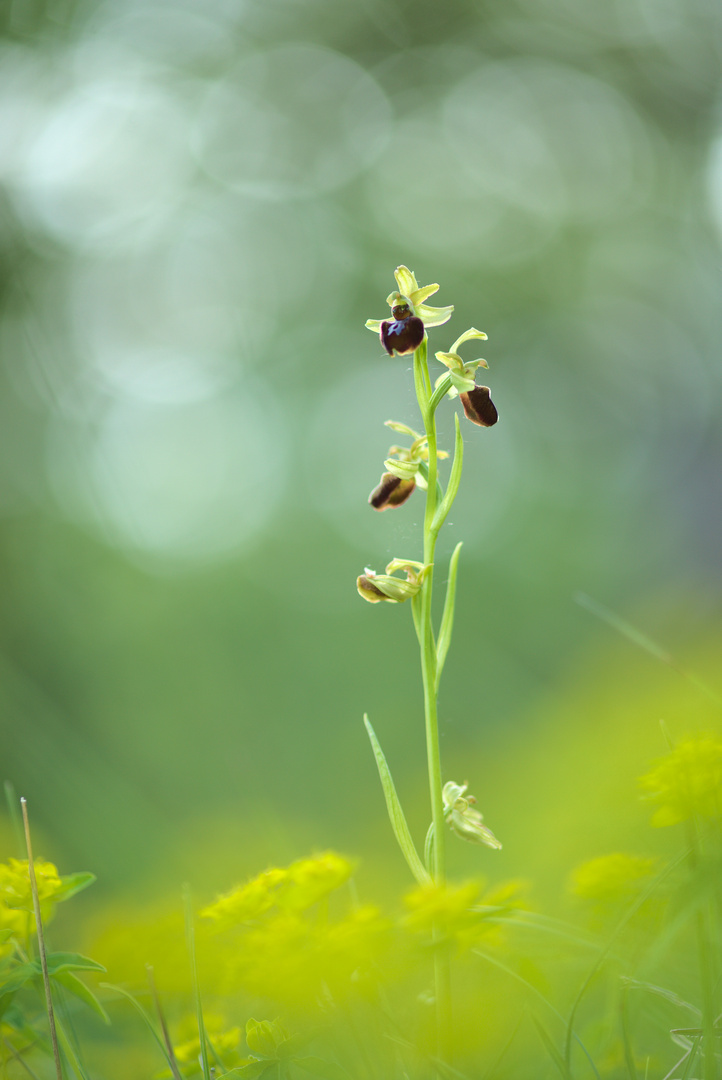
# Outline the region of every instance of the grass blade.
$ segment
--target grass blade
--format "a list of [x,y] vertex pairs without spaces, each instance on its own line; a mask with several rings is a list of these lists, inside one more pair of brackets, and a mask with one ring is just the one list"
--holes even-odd
[[609,625],[623,636],[653,657],[674,670],[717,706],[722,706],[722,699],[702,680],[694,673],[679,665],[669,652],[637,628],[585,593],[580,592],[574,597],[577,603]]
[[450,561],[448,581],[437,646],[436,688],[437,694],[443,668],[450,645],[453,628],[455,604],[456,586],[459,559],[461,547],[463,542],[459,542],[454,550]]
[[628,994],[625,988],[621,996],[620,1005],[620,1015],[624,1056],[628,1074],[629,1080],[638,1080],[638,1075],[635,1063],[631,1035],[629,1020],[628,999]]
[[433,864],[434,852],[434,823],[432,821],[427,832],[424,849],[424,863],[430,875]]
[[695,1038],[692,1046],[690,1049],[686,1064],[680,1080],[688,1080],[693,1064],[698,1052],[702,1036],[700,1036]]
[[35,872],[26,799],[20,798],[28,860],[28,868],[32,893],[38,943],[39,955],[41,964],[47,1011],[57,1080],[63,1080],[63,1072],[61,1063],[48,969],[38,890]]
[[379,742],[367,715],[364,715],[364,721],[375,757],[385,797],[390,822],[400,848],[414,877],[421,885],[431,883],[431,877],[420,859],[409,830],[403,810],[401,806],[389,768]]
[[551,1036],[541,1021],[532,1012],[530,1016],[545,1046],[549,1055],[554,1062],[564,1080],[572,1080],[571,1073],[562,1055],[557,1048]]
[[[567,1022],[564,1017],[548,999],[529,981],[489,953],[475,947],[474,954],[501,970],[526,987],[533,994],[566,1026]],[[572,1036],[586,1057],[597,1080],[601,1079],[590,1053],[576,1032],[572,1032]],[[564,1066],[568,1073],[569,1069],[565,1060]]]
[[68,1062],[79,1080],[90,1080],[70,1039],[66,1033],[62,1024],[56,1020],[58,1038]]
[[197,969],[193,915],[190,889],[187,884],[183,890],[183,897],[187,945],[191,969],[192,989],[199,1033],[201,1064],[204,1080],[212,1080],[208,1058],[208,1053]]
[[692,1012],[696,1017],[701,1018],[701,1011],[695,1006],[685,1000],[674,992],[667,989],[651,983],[638,980],[623,975],[622,981],[626,988],[630,990],[643,990],[651,994],[661,997],[677,1007],[686,1009]]

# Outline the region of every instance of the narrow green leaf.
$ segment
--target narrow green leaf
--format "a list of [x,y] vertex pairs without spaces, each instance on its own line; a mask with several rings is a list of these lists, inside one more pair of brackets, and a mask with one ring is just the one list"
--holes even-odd
[[[0,983],[0,1015],[9,1004],[15,993],[26,985],[30,980],[42,978],[42,969],[40,960],[33,960],[14,969],[7,979]],[[106,971],[103,966],[90,959],[79,954],[73,953],[58,952],[47,955],[48,972],[51,977],[56,977],[61,972],[76,970],[87,970]]]
[[448,393],[452,385],[451,372],[446,372],[439,381],[431,397],[429,404],[429,412],[433,414],[442,400]]
[[431,532],[437,535],[455,499],[460,484],[463,464],[463,440],[459,423],[458,414],[455,414],[455,444],[454,459],[445,495],[434,516],[431,526]]
[[[60,971],[67,970],[83,970],[104,972],[108,969],[99,963],[81,954],[66,952],[47,953],[47,963],[49,975],[53,975]],[[38,974],[42,970],[37,962]]]
[[38,962],[29,962],[18,967],[5,979],[0,987],[0,1011],[6,998],[9,998],[24,986],[30,980],[41,975],[41,970]]
[[375,757],[385,797],[390,822],[398,843],[413,875],[420,884],[429,884],[432,879],[419,857],[414,844],[382,749],[367,715],[364,715],[364,721]]
[[422,629],[420,620],[421,612],[421,593],[419,592],[411,599],[411,608],[415,631],[420,646],[422,642]]
[[549,1055],[558,1069],[564,1080],[572,1080],[572,1076],[562,1055],[559,1051],[544,1024],[532,1013],[531,1018],[545,1046]]
[[437,647],[436,686],[437,694],[443,668],[450,645],[453,628],[455,604],[456,586],[459,559],[462,542],[458,542],[451,557],[444,607],[441,622]]
[[424,861],[429,874],[431,874],[432,870],[434,854],[434,838],[435,834],[433,820],[428,828],[425,840],[424,853]]
[[688,1080],[702,1040],[702,1034],[694,1038],[693,1044],[690,1049],[683,1073],[680,1078],[680,1080]]
[[76,1049],[67,1034],[61,1021],[56,1016],[55,1021],[59,1044],[66,1058],[68,1063],[79,1080],[89,1080],[88,1075]]
[[110,1024],[110,1018],[101,1003],[88,987],[79,979],[68,970],[62,970],[51,977],[60,984],[90,1007],[106,1024]]
[[52,901],[64,901],[75,895],[89,886],[96,881],[96,875],[90,872],[80,872],[61,877],[61,886],[52,896]]
[[343,1067],[339,1065],[314,1056],[307,1056],[294,1058],[293,1064],[301,1069],[312,1074],[320,1080],[350,1080],[350,1075]]

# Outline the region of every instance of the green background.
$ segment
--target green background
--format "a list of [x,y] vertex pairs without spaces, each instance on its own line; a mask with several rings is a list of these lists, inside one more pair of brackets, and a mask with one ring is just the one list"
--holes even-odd
[[[365,565],[380,570],[393,555],[419,559],[421,495],[393,513],[376,514],[366,505],[391,439],[383,420],[417,424],[409,358],[387,358],[363,321],[384,316],[396,264],[410,265],[421,283],[440,281],[439,304],[456,304],[453,322],[430,332],[432,352],[473,324],[487,332],[488,381],[502,419],[488,432],[464,423],[466,475],[439,554],[463,539],[456,632],[440,698],[445,778],[466,781],[505,849],[498,855],[456,845],[451,858],[456,874],[526,875],[558,891],[573,861],[633,844],[649,814],[638,802],[633,779],[664,746],[659,719],[676,735],[718,722],[703,695],[574,602],[580,590],[637,625],[708,682],[718,678],[720,619],[720,231],[722,227],[721,8],[704,0],[523,0],[429,3],[229,0],[83,3],[10,0],[3,6],[0,60],[0,562],[3,578],[0,698],[3,773],[29,801],[44,853],[66,871],[93,869],[105,891],[147,896],[189,880],[200,890],[221,889],[267,865],[329,846],[360,856],[368,890],[404,883],[361,718],[370,713],[418,837],[428,821],[418,659],[407,608],[362,604],[353,583]],[[442,446],[451,447],[453,404],[441,408]]]

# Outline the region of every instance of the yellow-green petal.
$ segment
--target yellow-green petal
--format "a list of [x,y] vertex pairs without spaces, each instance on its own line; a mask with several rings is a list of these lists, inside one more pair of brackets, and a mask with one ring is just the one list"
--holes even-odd
[[367,328],[378,334],[381,328],[381,320],[374,320],[370,319],[366,321],[365,326]]
[[395,431],[412,437],[413,439],[418,440],[426,438],[404,423],[389,420],[384,422],[384,425]]
[[436,359],[446,365],[450,370],[455,371],[462,372],[465,370],[463,361],[457,353],[453,352],[446,353],[444,352],[436,352],[435,355]]
[[461,335],[454,343],[451,347],[450,352],[458,352],[460,345],[469,340],[474,339],[478,339],[487,340],[487,334],[472,327]]
[[418,471],[418,462],[408,462],[390,458],[384,461],[384,466],[385,470],[402,480],[407,480],[414,479]]
[[431,327],[441,325],[445,323],[450,319],[454,309],[453,305],[446,307],[437,308],[422,304],[416,307],[416,315],[423,320],[425,327]]
[[439,291],[439,284],[432,284],[427,286],[419,288],[410,295],[409,298],[414,306],[423,304],[426,299]]
[[410,297],[411,293],[420,290],[414,274],[404,265],[397,267],[394,273],[400,292],[405,296]]

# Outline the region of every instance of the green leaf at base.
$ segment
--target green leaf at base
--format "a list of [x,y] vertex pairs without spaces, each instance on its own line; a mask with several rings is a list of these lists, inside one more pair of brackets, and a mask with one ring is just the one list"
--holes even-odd
[[364,714],[364,721],[375,757],[385,797],[390,822],[398,843],[413,875],[420,884],[429,884],[432,879],[418,855],[405,818],[388,765],[379,742],[367,716]]

